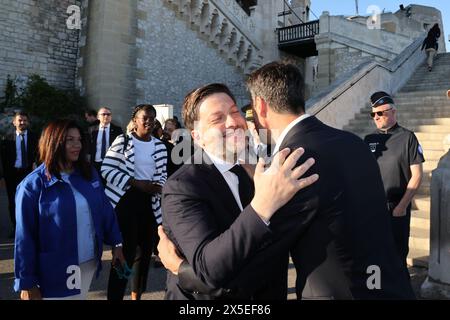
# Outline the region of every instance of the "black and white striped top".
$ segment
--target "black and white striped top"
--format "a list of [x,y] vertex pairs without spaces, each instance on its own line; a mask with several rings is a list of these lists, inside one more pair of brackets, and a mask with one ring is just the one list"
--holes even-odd
[[[130,187],[128,183],[129,179],[134,177],[134,148],[132,135],[128,134],[127,139],[123,133],[116,138],[107,152],[101,168],[101,174],[107,182],[105,189],[106,194],[113,206],[115,208],[120,199]],[[156,169],[153,178],[153,183],[163,186],[167,179],[167,151],[165,145],[158,139],[152,137],[155,141],[155,150],[152,156],[156,164]],[[161,208],[161,194],[152,195],[152,209],[158,224],[162,223]],[[127,141],[127,146],[123,145]]]

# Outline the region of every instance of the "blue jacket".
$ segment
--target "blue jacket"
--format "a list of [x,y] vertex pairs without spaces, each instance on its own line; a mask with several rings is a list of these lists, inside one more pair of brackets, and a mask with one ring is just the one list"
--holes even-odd
[[[16,291],[29,289],[39,285],[43,297],[63,297],[75,295],[80,293],[80,289],[68,289],[67,280],[72,274],[68,266],[78,266],[77,222],[75,200],[70,185],[52,175],[49,181],[45,175],[45,166],[41,165],[26,177],[17,188],[16,197],[16,218],[17,222],[15,244],[15,283],[14,287]],[[97,277],[101,268],[101,257],[103,249],[103,243],[114,245],[121,243],[122,239],[114,210],[104,192],[102,184],[96,171],[92,170],[92,181],[85,180],[77,170],[70,177],[70,182],[86,199],[90,207],[95,230],[96,248],[98,264]]]

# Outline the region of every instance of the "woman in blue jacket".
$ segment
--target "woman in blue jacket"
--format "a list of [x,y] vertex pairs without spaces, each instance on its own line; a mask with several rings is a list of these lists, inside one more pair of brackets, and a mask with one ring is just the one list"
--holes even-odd
[[17,220],[15,244],[15,291],[21,291],[21,299],[39,299],[43,298],[60,299],[86,299],[93,276],[101,270],[102,243],[113,246],[113,261],[124,262],[121,245],[122,239],[114,211],[104,192],[101,181],[96,172],[87,164],[82,141],[82,131],[77,124],[69,120],[57,120],[52,122],[45,128],[39,143],[39,151],[42,164],[26,177],[18,187],[16,194],[16,216]]

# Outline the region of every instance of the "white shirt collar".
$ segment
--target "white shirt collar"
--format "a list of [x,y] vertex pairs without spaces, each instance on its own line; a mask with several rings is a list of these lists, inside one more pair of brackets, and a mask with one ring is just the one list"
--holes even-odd
[[222,174],[230,170],[236,164],[234,164],[227,162],[220,158],[210,153],[203,149],[213,163],[219,171]]
[[288,133],[292,128],[303,120],[311,116],[312,115],[307,114],[303,114],[294,120],[283,130],[281,134],[278,138],[274,149],[272,154],[274,155],[278,152],[281,145],[284,139]]
[[[28,131],[26,129],[23,133],[25,137],[26,136]],[[16,137],[20,135],[20,134],[16,129]]]
[[99,129],[102,130],[108,129],[110,126],[110,124],[108,124],[105,126],[103,127],[100,123],[99,125]]

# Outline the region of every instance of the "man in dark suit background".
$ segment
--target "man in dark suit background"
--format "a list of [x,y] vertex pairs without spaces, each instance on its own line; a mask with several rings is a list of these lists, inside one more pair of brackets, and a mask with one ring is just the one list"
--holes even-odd
[[187,283],[185,277],[180,278],[175,274],[168,274],[166,299],[256,298],[261,299],[284,299],[286,295],[287,267],[288,260],[287,251],[277,269],[262,281],[259,288],[250,294],[234,291],[235,285],[225,289],[206,291],[195,289],[189,279],[197,278],[211,288],[221,288],[234,279],[240,272],[245,263],[255,255],[271,235],[268,225],[271,215],[285,203],[300,189],[314,182],[317,176],[297,180],[313,163],[311,158],[303,166],[293,171],[291,169],[303,153],[297,150],[284,162],[288,150],[282,150],[273,162],[267,173],[263,172],[262,162],[258,164],[254,178],[257,183],[255,191],[250,177],[238,161],[238,154],[245,148],[245,120],[240,113],[233,96],[227,87],[221,84],[212,84],[196,89],[186,96],[183,108],[183,120],[197,146],[200,147],[191,159],[190,163],[184,165],[169,178],[164,187],[162,203],[163,223],[165,229],[185,261],[180,258],[177,265],[189,273]]
[[[384,190],[378,165],[363,141],[355,135],[325,125],[316,118],[305,113],[302,75],[295,66],[279,63],[270,63],[251,74],[247,82],[252,98],[256,127],[267,129],[276,143],[274,154],[286,147],[292,150],[302,146],[305,150],[305,155],[316,159],[316,164],[313,168],[320,176],[319,181],[311,187],[300,191],[270,219],[271,239],[269,245],[245,267],[235,283],[249,291],[257,289],[262,281],[269,275],[268,271],[278,268],[283,251],[290,248],[297,273],[296,290],[298,298],[313,299],[415,299],[411,286],[395,250]],[[184,268],[168,268],[175,272],[184,272]],[[163,263],[168,263],[161,256]]]
[[[10,219],[14,230],[16,225],[15,214],[15,194],[17,185],[31,172],[36,161],[37,153],[37,147],[38,139],[35,134],[28,130],[29,124],[29,118],[28,114],[22,111],[14,113],[13,122],[16,131],[13,134],[7,135],[3,141],[1,141],[1,158],[9,205]],[[10,235],[10,237],[14,237],[14,231]]]
[[121,128],[111,123],[112,119],[112,114],[111,110],[107,107],[102,107],[98,110],[97,117],[99,121],[98,125],[94,126],[91,131],[90,148],[90,158],[91,162],[100,174],[100,168],[106,153],[110,146],[117,137],[118,136],[123,133]]

